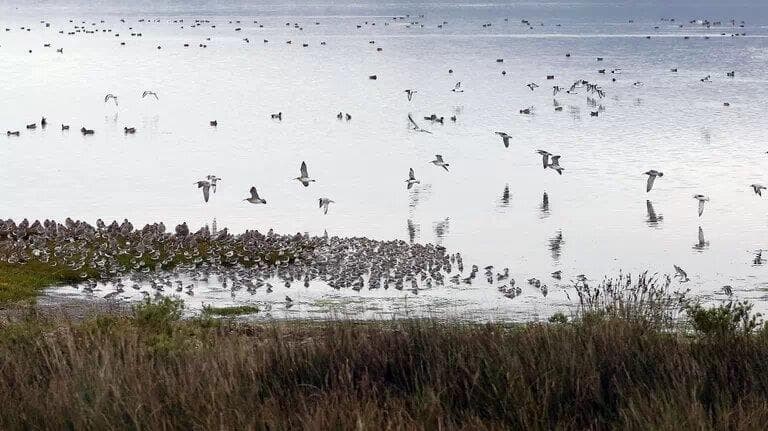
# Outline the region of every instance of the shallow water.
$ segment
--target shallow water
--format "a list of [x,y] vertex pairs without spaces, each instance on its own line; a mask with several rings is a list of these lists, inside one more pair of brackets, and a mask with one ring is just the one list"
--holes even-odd
[[[705,295],[729,283],[739,296],[761,300],[766,286],[766,266],[752,264],[755,251],[766,247],[768,201],[752,194],[751,182],[768,183],[765,115],[767,111],[768,5],[756,1],[725,5],[678,2],[673,6],[631,2],[418,3],[359,4],[310,2],[293,4],[188,2],[175,5],[58,2],[0,6],[0,47],[5,66],[0,82],[4,102],[0,107],[0,130],[21,130],[21,137],[0,137],[2,218],[130,219],[135,225],[162,220],[170,225],[186,221],[193,227],[212,222],[235,231],[253,229],[395,239],[440,243],[482,266],[508,267],[518,282],[560,269],[567,281],[582,273],[594,280],[623,271],[672,273],[672,263],[687,269],[692,290]],[[598,83],[607,91],[599,117],[593,117],[583,88],[577,95],[557,94],[564,111],[554,112],[551,85],[568,86],[578,78]],[[192,183],[213,172],[224,179],[207,205]],[[563,176],[541,168],[539,148],[562,155]],[[305,189],[293,180],[303,159],[318,182]],[[493,292],[471,300],[471,307],[493,309],[503,297]],[[269,205],[256,207],[241,201],[255,184]],[[647,194],[644,172],[652,168],[666,173]],[[66,35],[81,20],[89,28],[113,30],[108,33]],[[721,20],[724,26],[709,28],[687,22],[694,18]],[[711,197],[701,218],[697,216],[695,193]],[[336,200],[325,217],[316,205],[321,195]],[[422,183],[407,191],[404,181],[411,166]],[[432,135],[407,130],[408,112]],[[50,127],[28,132],[23,126],[47,116]],[[504,129],[514,137],[508,150],[492,132]],[[451,165],[448,173],[428,162],[441,153]],[[528,313],[533,305],[518,300],[508,313]],[[432,113],[447,117],[444,126],[421,119]],[[119,95],[119,107],[102,101],[106,92]],[[145,89],[157,91],[160,101],[140,98]],[[83,137],[76,130],[83,126],[97,130],[95,136]],[[190,28],[193,18],[211,19],[211,24]],[[404,95],[405,87],[419,90],[410,103]],[[534,116],[519,115],[517,110],[534,105]],[[350,122],[336,120],[339,110],[353,115]],[[283,111],[283,122],[271,121],[269,113]],[[730,18],[747,21],[744,28],[731,27]],[[136,126],[136,135],[123,135],[123,126]],[[71,132],[60,132],[59,123],[72,124]],[[530,81],[542,86],[532,92],[524,85]],[[449,91],[460,80],[464,93]],[[699,245],[699,227],[706,241]]]

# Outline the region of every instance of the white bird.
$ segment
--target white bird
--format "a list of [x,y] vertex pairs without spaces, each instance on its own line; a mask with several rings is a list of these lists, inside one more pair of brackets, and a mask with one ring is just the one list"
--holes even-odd
[[464,92],[464,91],[461,87],[461,81],[458,81],[455,85],[453,89],[451,90],[454,92]]
[[704,195],[700,194],[697,194],[693,196],[693,198],[698,200],[698,215],[700,216],[703,214],[705,202],[709,201],[709,198]]
[[253,204],[265,204],[268,202],[264,199],[260,198],[254,185],[250,189],[250,191],[251,197],[249,198],[244,199],[244,201],[247,201]]
[[655,181],[656,177],[663,177],[664,173],[659,171],[651,169],[643,174],[648,175],[647,184],[647,192],[650,192],[652,188]]
[[308,186],[310,182],[314,182],[317,180],[311,179],[309,178],[306,164],[303,160],[300,169],[300,173],[301,173],[300,177],[294,178],[299,181],[306,187]]
[[202,188],[204,200],[207,202],[209,201],[211,184],[209,181],[202,180],[195,183],[198,187],[198,188]]
[[762,196],[761,191],[765,189],[766,189],[766,187],[760,184],[751,184],[751,186],[755,193],[756,194],[760,196]]
[[511,137],[510,135],[505,132],[501,131],[496,131],[495,134],[499,135],[502,139],[505,148],[508,148],[509,146],[509,141]]
[[118,105],[118,97],[110,93],[105,96],[104,101],[106,103],[111,99],[113,99],[116,106]]
[[410,89],[406,89],[405,92],[407,96],[408,101],[411,101],[413,96],[413,95],[417,93],[417,90]]
[[411,128],[416,131],[420,132],[431,133],[430,131],[423,129],[418,125],[412,117],[412,116],[409,112],[408,117],[408,119],[410,124],[410,128]]
[[144,98],[148,96],[153,96],[156,100],[160,100],[159,99],[156,93],[153,91],[152,91],[147,90],[142,93],[142,98]]
[[434,160],[430,162],[434,164],[437,166],[443,167],[447,172],[450,165],[444,161],[442,155],[435,155],[435,160]]
[[542,164],[544,169],[546,169],[549,165],[549,158],[552,154],[547,151],[543,150],[536,150],[536,152],[542,156]]
[[415,178],[415,176],[413,168],[410,168],[409,173],[409,178],[404,181],[407,183],[407,189],[411,189],[414,183],[415,184],[420,184],[420,181]]
[[323,209],[325,214],[329,213],[328,212],[328,208],[330,203],[334,203],[334,201],[328,198],[320,198],[319,201],[319,208]]
[[223,179],[214,175],[207,175],[206,178],[211,183],[211,187],[214,193],[216,193],[217,187],[217,183]]

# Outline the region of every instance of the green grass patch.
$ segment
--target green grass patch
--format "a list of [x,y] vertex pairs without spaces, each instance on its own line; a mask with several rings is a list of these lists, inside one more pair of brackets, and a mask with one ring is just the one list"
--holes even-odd
[[34,299],[41,289],[57,284],[80,282],[78,275],[72,270],[34,261],[23,265],[0,262],[0,304],[25,300]]
[[225,317],[252,314],[259,312],[259,308],[255,306],[250,306],[246,305],[242,306],[216,307],[205,305],[203,308],[203,314],[213,316],[218,316]]

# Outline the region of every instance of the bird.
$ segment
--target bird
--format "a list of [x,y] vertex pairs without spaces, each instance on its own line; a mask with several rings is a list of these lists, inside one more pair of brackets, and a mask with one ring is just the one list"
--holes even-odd
[[111,99],[113,99],[116,106],[118,105],[118,97],[110,93],[105,96],[104,101],[106,103]]
[[95,133],[93,129],[88,129],[82,126],[80,130],[83,135],[92,135]]
[[693,198],[698,200],[698,215],[700,216],[703,214],[705,202],[709,201],[709,198],[704,195],[700,194],[697,194],[693,196]]
[[751,184],[751,186],[754,191],[754,193],[760,196],[762,196],[761,191],[765,189],[766,189],[766,187],[760,184]]
[[124,133],[127,134],[134,134],[136,131],[137,130],[133,127],[124,127]]
[[328,198],[319,198],[319,208],[323,209],[325,214],[329,213],[328,212],[328,208],[330,203],[334,203],[334,201]]
[[694,244],[693,248],[698,250],[702,250],[708,247],[709,246],[709,242],[705,240],[703,230],[701,226],[699,226],[698,229],[698,243]]
[[156,100],[160,100],[159,99],[157,95],[154,91],[146,90],[142,93],[142,99],[148,96],[153,96]]
[[419,132],[430,133],[431,135],[431,132],[427,130],[421,128],[415,121],[410,113],[408,115],[409,124],[412,129]]
[[550,168],[556,171],[560,175],[562,175],[562,171],[565,169],[559,165],[559,159],[562,157],[559,155],[553,155],[550,157],[551,161],[548,166]]
[[265,204],[268,202],[264,199],[260,198],[257,192],[257,190],[255,186],[251,186],[250,191],[251,197],[244,199],[244,201],[247,201],[253,204]]
[[282,120],[282,112],[278,112],[277,114],[271,114],[271,118],[274,119],[276,119],[280,121]]
[[448,170],[448,166],[450,166],[449,164],[444,162],[442,155],[437,154],[439,155],[435,155],[435,160],[431,161],[431,163],[437,166],[443,167],[447,172]]
[[415,184],[420,184],[420,181],[415,178],[415,176],[413,168],[410,168],[409,173],[409,178],[404,181],[407,183],[407,189],[411,189],[414,183]]
[[562,91],[562,88],[558,86],[553,86],[553,97],[555,94],[556,96],[558,92]]
[[496,131],[495,134],[499,135],[502,139],[505,148],[508,148],[509,146],[509,141],[511,137],[510,135],[505,132],[501,131]]
[[643,173],[646,175],[648,175],[646,192],[650,192],[652,188],[655,181],[656,177],[663,177],[664,173],[653,169]]
[[690,280],[689,279],[686,272],[680,267],[676,265],[673,265],[674,268],[676,273],[674,277],[676,278],[680,278],[681,283],[682,282],[686,282]]
[[537,84],[532,82],[525,85],[532,91],[534,91],[536,87],[537,88],[540,86]]
[[406,89],[404,92],[406,93],[408,101],[411,101],[413,96],[413,95],[417,93],[417,90],[410,89]]
[[544,169],[548,168],[549,162],[549,158],[552,154],[547,151],[543,150],[536,150],[536,153],[540,154],[542,157],[542,164]]
[[452,88],[452,92],[464,92],[464,91],[461,87],[461,81],[458,81],[455,85],[453,89]]
[[219,124],[218,123],[217,120],[213,120],[209,122],[210,126],[215,127]]
[[223,179],[214,175],[207,175],[206,178],[209,182],[210,181],[213,192],[216,193],[218,180],[219,181]]
[[202,188],[203,195],[205,203],[209,201],[211,184],[210,182],[205,180],[202,180],[195,183],[198,187],[198,188]]
[[309,178],[306,164],[303,160],[300,169],[300,176],[295,178],[297,180],[303,184],[306,188],[308,186],[310,182],[316,182],[316,180],[312,179]]

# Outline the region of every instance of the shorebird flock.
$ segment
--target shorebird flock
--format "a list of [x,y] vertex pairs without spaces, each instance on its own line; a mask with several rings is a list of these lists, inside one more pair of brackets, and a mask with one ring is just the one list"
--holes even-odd
[[[372,288],[393,285],[399,289],[409,282],[416,293],[421,282],[428,287],[450,283],[471,283],[481,271],[474,265],[469,274],[463,274],[463,263],[459,254],[449,255],[441,247],[413,245],[397,241],[381,242],[362,239],[312,238],[305,236],[282,236],[249,231],[239,236],[203,229],[191,234],[185,224],[177,226],[174,234],[166,232],[162,224],[148,225],[137,232],[127,221],[106,225],[100,220],[95,227],[68,219],[64,225],[51,221],[30,223],[26,220],[18,224],[10,220],[0,223],[0,258],[7,263],[23,263],[34,259],[63,265],[82,278],[121,279],[131,273],[160,270],[177,271],[185,268],[202,278],[213,271],[224,272],[238,287],[255,288],[267,285],[267,274],[277,275],[288,285],[294,281],[321,278],[333,287]],[[548,91],[543,82],[549,81],[553,97],[586,96],[591,117],[600,117],[603,110],[599,102],[611,91],[605,84],[581,78],[571,82],[559,82],[554,74],[543,76],[541,82],[520,82],[532,92]],[[103,21],[70,21],[71,26],[58,30],[59,34],[115,33],[120,45],[125,45],[124,37]],[[484,278],[509,297],[520,295],[520,289],[510,277],[508,267],[495,273],[493,266],[485,266]],[[567,171],[561,161],[564,157],[544,149],[536,149],[531,156],[532,163],[540,156],[542,167],[567,181]],[[269,184],[242,184],[244,203],[268,206]],[[205,203],[209,201],[223,179],[213,173],[191,182]],[[500,139],[504,149],[519,150],[514,131],[488,130],[488,136],[479,139]],[[690,20],[687,25],[711,28],[744,28],[744,22],[729,21]],[[322,180],[312,177],[306,161],[297,161],[298,175],[295,179],[303,188]],[[424,165],[429,163],[449,174],[455,162],[448,154],[435,154],[434,160],[417,162]],[[391,22],[405,22],[406,27],[424,27],[423,16],[395,16],[382,22],[385,27]],[[202,28],[222,25],[207,19],[169,21],[181,27]],[[655,182],[666,175],[657,166],[646,171],[646,193],[651,193]],[[332,203],[336,211],[343,211],[343,205],[326,196],[317,196],[318,208],[327,215]],[[402,89],[401,96],[407,104],[415,98],[429,98],[430,94],[417,88]],[[433,134],[409,112],[405,122],[413,133]],[[735,77],[737,71],[729,70],[699,78],[701,84]],[[405,182],[407,191],[420,186],[417,166],[409,169]],[[458,121],[455,115],[448,118],[433,113],[422,118],[432,125]],[[471,82],[471,77],[465,76],[445,91],[460,94],[470,90],[461,83]],[[611,76],[610,82],[616,82],[623,70],[619,68],[608,69],[597,67],[596,74]],[[692,196],[697,203],[698,216],[702,217],[709,198],[701,192]],[[161,99],[154,90],[144,90],[140,97],[160,104]],[[104,104],[119,106],[119,95],[105,91]],[[132,37],[143,37],[122,18],[119,25]],[[173,285],[159,275],[151,284],[158,290]],[[547,296],[547,286],[535,277],[527,281]],[[525,106],[517,110],[518,115],[535,115],[539,107]],[[690,280],[682,268],[674,266],[681,283]],[[234,32],[242,31],[241,20],[229,20]],[[760,184],[750,184],[758,198],[766,187]],[[352,114],[339,112],[336,120],[352,121]],[[272,120],[282,122],[284,111],[269,114]],[[5,132],[9,138],[20,136],[21,130],[10,129]],[[94,135],[96,131],[83,125],[80,130],[83,135]],[[135,127],[127,125],[123,128],[125,134],[138,133]],[[562,111],[562,104],[553,98],[554,112]],[[314,23],[285,23],[298,29]],[[564,276],[559,269],[550,275],[558,281]],[[586,276],[579,274],[574,276],[578,282],[586,284]],[[219,127],[219,119],[207,120],[210,127]],[[551,247],[558,249],[563,237],[552,241]],[[656,217],[651,204],[647,200],[649,217]],[[356,26],[375,26],[376,21],[366,21]],[[635,80],[633,87],[641,90],[645,83]],[[521,25],[529,27],[536,25],[523,18]],[[42,116],[40,127],[45,129],[49,121]],[[37,121],[26,125],[26,129],[37,129]],[[548,206],[548,197],[545,192],[541,207]],[[162,22],[158,20],[138,19],[140,23]],[[460,272],[448,277],[454,264]],[[69,131],[69,125],[61,122],[61,131]],[[503,192],[508,202],[510,193],[508,185]],[[706,244],[700,227],[699,244]],[[744,32],[734,31],[731,36],[744,36]],[[379,75],[369,75],[366,79],[377,80]],[[40,21],[41,26],[50,27],[50,22]],[[21,27],[21,31],[31,32],[31,27]],[[600,64],[605,58],[598,56],[595,61]],[[199,43],[198,48],[206,48],[208,43]],[[496,63],[505,63],[503,58],[495,58]],[[63,48],[57,48],[57,53],[65,55]],[[250,38],[242,38],[243,43],[251,43]],[[672,68],[669,73],[677,73],[679,68]],[[254,19],[253,25],[264,26]],[[444,20],[438,27],[449,24]]]

